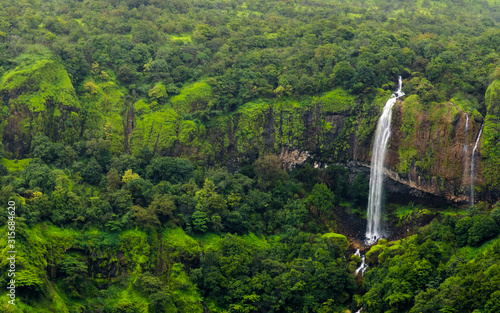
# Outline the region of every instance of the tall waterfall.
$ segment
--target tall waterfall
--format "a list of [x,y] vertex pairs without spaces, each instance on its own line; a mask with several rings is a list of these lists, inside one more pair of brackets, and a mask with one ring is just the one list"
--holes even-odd
[[398,83],[398,88],[384,106],[382,114],[379,118],[373,144],[371,169],[370,174],[369,197],[368,202],[366,239],[369,244],[375,243],[380,238],[383,236],[380,220],[381,219],[382,199],[383,171],[387,145],[390,137],[391,129],[392,108],[399,97],[403,96],[405,94],[401,91],[402,85],[402,79],[400,75]]
[[475,161],[474,163],[475,158],[475,154],[481,135],[483,130],[484,124],[481,127],[480,131],[476,140],[475,145],[472,152],[471,159],[471,169],[470,174],[471,192],[470,201],[472,207],[474,204],[474,177]]
[[464,155],[465,157],[467,154],[468,148],[467,139],[468,127],[469,121],[469,117],[467,113],[465,113],[466,117],[465,130],[464,132],[465,136],[465,140],[463,149]]
[[464,184],[468,184],[467,183],[466,179],[470,173],[466,173],[469,169],[469,163],[466,162],[470,161],[470,160],[468,156],[468,134],[469,122],[469,118],[468,114],[464,112],[466,117],[464,134],[463,153],[463,173],[462,177]]

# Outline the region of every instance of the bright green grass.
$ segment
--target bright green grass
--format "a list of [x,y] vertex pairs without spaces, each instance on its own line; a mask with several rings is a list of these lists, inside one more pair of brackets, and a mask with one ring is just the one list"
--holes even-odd
[[197,81],[197,82],[190,84],[184,86],[179,94],[171,98],[171,105],[173,109],[177,112],[181,114],[192,112],[198,110],[203,110],[207,109],[210,105],[210,101],[212,96],[212,89],[210,85],[205,81]]
[[418,209],[418,207],[408,206],[398,206],[395,212],[398,217],[399,218],[401,219],[403,217],[410,214],[416,209]]
[[[219,242],[223,238],[219,235],[214,233],[206,233],[201,235],[199,234],[194,234],[192,237],[196,239],[200,244],[200,245],[204,251],[210,250],[210,249],[214,250],[218,250],[220,246]],[[269,244],[265,237],[262,235],[259,236],[253,233],[249,233],[238,237],[246,241],[250,246],[254,248],[259,249],[265,248],[269,246]]]
[[189,34],[183,34],[179,36],[173,35],[170,36],[170,40],[173,41],[177,42],[190,43],[192,42],[191,35]]
[[172,268],[170,280],[170,288],[172,291],[172,296],[177,307],[182,308],[184,312],[201,313],[203,312],[203,300],[198,292],[198,288],[193,283],[186,273],[184,265],[181,263],[175,263]]
[[164,244],[167,246],[170,252],[169,253],[172,259],[178,259],[182,256],[186,258],[193,258],[199,255],[202,250],[198,242],[193,238],[186,234],[182,228],[176,228],[174,229],[167,229],[162,233],[163,235]]
[[211,250],[218,250],[220,246],[219,242],[222,238],[222,237],[214,233],[206,233],[201,235],[197,234],[193,235],[193,239],[194,237],[200,244],[200,245],[204,251]]
[[250,111],[256,111],[260,112],[265,110],[266,109],[267,109],[270,104],[268,101],[258,99],[253,101],[244,104],[238,108],[237,112],[244,112],[248,113]]
[[11,160],[3,158],[1,161],[1,163],[5,165],[9,171],[14,172],[23,171],[32,159],[30,158],[23,159],[17,160],[18,159]]
[[324,111],[332,113],[340,113],[349,111],[354,105],[354,97],[341,88],[338,88],[333,90],[322,95],[318,100],[322,107]]
[[467,246],[460,248],[458,252],[453,256],[456,257],[460,257],[458,256],[464,257],[469,260],[471,260],[477,257],[480,253],[484,253],[486,251],[492,246],[493,246],[495,242],[499,242],[500,240],[500,235],[495,238],[490,240],[478,247],[472,247],[467,245]]
[[462,215],[467,215],[468,211],[467,209],[459,209],[452,207],[447,207],[447,208],[439,210],[439,213],[444,216],[449,215],[453,216]]
[[248,244],[255,248],[260,249],[262,249],[268,247],[269,244],[263,235],[258,236],[252,233],[249,233],[240,237],[245,240]]

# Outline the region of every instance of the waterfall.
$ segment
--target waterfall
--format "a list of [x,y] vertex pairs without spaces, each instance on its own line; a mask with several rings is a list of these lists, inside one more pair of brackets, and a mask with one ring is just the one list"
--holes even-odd
[[405,94],[401,91],[402,85],[402,79],[400,75],[398,84],[398,88],[384,106],[382,114],[379,118],[373,144],[371,169],[370,174],[369,197],[368,202],[366,239],[369,244],[375,243],[378,239],[382,237],[381,222],[380,224],[381,215],[382,195],[383,173],[384,163],[386,154],[386,150],[391,131],[390,129],[392,113],[392,109],[398,98]]
[[[357,275],[360,271],[362,276],[366,270],[368,267],[368,266],[365,262],[365,257],[364,255],[360,258],[362,258],[362,262],[360,266],[356,269],[354,274]],[[360,257],[360,251],[358,248],[357,251],[355,253],[356,256]]]
[[474,204],[474,175],[475,161],[474,163],[475,158],[475,154],[481,135],[483,130],[484,124],[483,124],[480,129],[480,131],[477,138],[472,152],[471,159],[471,170],[470,175],[471,191],[470,202],[472,207]]
[[468,157],[468,134],[469,122],[469,118],[468,114],[464,112],[466,117],[464,134],[463,155],[463,163],[464,165],[463,170],[463,174],[462,176],[464,185],[468,185],[466,179],[468,177],[469,173],[466,172],[469,170],[469,165],[467,162],[471,160]]
[[467,139],[468,127],[469,121],[469,117],[467,113],[465,113],[466,117],[465,130],[464,132],[465,136],[465,140],[463,149],[464,155],[465,157],[467,154],[468,148]]

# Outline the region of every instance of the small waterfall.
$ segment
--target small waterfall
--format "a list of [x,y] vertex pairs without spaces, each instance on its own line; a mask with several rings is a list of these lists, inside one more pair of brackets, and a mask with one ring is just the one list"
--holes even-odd
[[362,309],[361,307],[356,313],[361,313]]
[[474,200],[474,180],[475,158],[475,154],[481,135],[483,130],[484,124],[483,124],[480,129],[480,131],[476,140],[474,147],[472,151],[471,160],[470,183],[471,181],[471,194],[470,198],[471,202],[470,202],[472,207],[473,206],[475,201]]
[[466,181],[467,177],[471,174],[466,172],[469,171],[469,163],[468,163],[470,160],[468,154],[468,134],[469,122],[469,118],[468,114],[464,112],[466,117],[464,134],[463,153],[463,165],[464,163],[462,179],[463,179],[463,184],[467,186],[470,184]]
[[469,117],[467,113],[465,113],[466,117],[465,130],[464,132],[465,136],[465,140],[463,149],[464,155],[465,157],[467,154],[468,148],[467,139],[468,127],[469,121]]
[[374,243],[383,236],[380,223],[381,215],[382,197],[383,171],[387,145],[391,134],[391,128],[392,108],[399,97],[403,96],[405,94],[401,91],[402,85],[402,79],[400,75],[398,83],[398,88],[384,106],[382,114],[379,118],[373,144],[371,169],[370,172],[369,198],[368,202],[366,239],[368,244]]
[[358,275],[359,272],[361,272],[362,277],[364,273],[368,267],[368,266],[365,262],[365,257],[364,255],[361,257],[360,252],[360,251],[358,248],[357,251],[355,253],[356,256],[360,257],[362,258],[362,262],[360,266],[356,269],[354,274],[357,275]]

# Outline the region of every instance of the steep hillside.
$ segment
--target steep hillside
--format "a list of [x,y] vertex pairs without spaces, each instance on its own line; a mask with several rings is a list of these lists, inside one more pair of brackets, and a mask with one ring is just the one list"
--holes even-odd
[[[107,0],[1,0],[0,5],[0,225],[0,286],[0,312],[205,313],[309,312],[314,313],[444,312],[485,313],[499,312],[500,200],[500,1],[420,0],[411,2],[398,0],[252,0]],[[385,163],[376,161],[379,174],[371,177],[372,151],[377,124],[386,103],[393,104],[390,136]],[[370,190],[374,185],[380,205],[367,207]],[[401,80],[404,97],[387,102]],[[369,179],[380,176],[377,185]],[[365,234],[376,223],[376,231]]]

